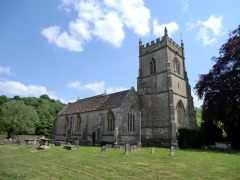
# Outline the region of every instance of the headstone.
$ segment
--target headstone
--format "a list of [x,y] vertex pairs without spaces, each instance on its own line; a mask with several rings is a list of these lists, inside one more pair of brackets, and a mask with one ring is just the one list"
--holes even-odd
[[101,146],[101,152],[103,152],[107,150],[107,147],[105,146]]
[[128,155],[130,148],[130,144],[125,144],[125,154]]
[[61,146],[61,142],[55,141],[54,144],[56,146]]
[[72,150],[72,146],[70,145],[66,145],[65,144],[64,149],[68,150]]
[[170,149],[170,155],[173,156],[175,155],[175,149],[176,151],[175,146],[172,145]]

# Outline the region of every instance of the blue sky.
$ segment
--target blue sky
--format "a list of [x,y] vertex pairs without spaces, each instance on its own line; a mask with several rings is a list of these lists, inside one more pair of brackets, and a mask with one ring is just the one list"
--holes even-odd
[[[100,1],[88,0],[44,0],[40,1],[24,0],[18,1],[6,0],[0,2],[0,20],[1,24],[0,33],[0,94],[11,96],[17,95],[24,96],[38,96],[42,94],[47,94],[52,97],[67,102],[75,99],[94,95],[107,91],[108,93],[121,90],[135,86],[138,70],[138,39],[141,38],[145,42],[152,40],[162,35],[163,29],[166,25],[170,35],[178,42],[183,38],[185,45],[186,64],[190,83],[193,87],[199,78],[199,74],[207,73],[212,64],[211,57],[217,55],[220,45],[226,41],[229,32],[238,26],[240,15],[239,11],[240,1],[236,0],[214,0],[210,1],[182,0],[165,1],[161,0],[104,0]],[[195,100],[195,104],[199,106],[199,101]]]

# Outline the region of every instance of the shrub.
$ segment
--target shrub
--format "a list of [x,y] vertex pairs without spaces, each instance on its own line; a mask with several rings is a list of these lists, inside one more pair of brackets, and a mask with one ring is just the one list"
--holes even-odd
[[199,130],[183,129],[179,129],[178,132],[178,144],[180,148],[201,148],[203,144],[203,140],[202,136],[203,138],[201,131]]

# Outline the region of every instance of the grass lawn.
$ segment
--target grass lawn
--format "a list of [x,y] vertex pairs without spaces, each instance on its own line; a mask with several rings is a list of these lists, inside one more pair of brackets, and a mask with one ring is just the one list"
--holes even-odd
[[29,146],[17,145],[0,145],[0,180],[17,179],[52,179],[67,179],[65,180],[78,179],[84,180],[93,179],[101,179],[105,180],[110,179],[134,179],[138,180],[143,179],[194,179],[219,179],[240,179],[240,153],[232,154],[192,150],[178,150],[175,156],[171,157],[168,149],[160,148],[155,148],[155,152],[151,154],[151,148],[144,148],[139,151],[130,153],[126,155],[120,150],[116,150],[112,149],[105,152],[101,152],[99,147],[81,147],[78,149],[69,151],[62,148],[53,146],[47,150],[36,150]]

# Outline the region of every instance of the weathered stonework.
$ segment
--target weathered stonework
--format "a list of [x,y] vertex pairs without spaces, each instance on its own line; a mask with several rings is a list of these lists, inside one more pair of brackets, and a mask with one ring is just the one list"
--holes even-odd
[[137,92],[132,87],[129,91],[124,91],[107,95],[105,94],[80,100],[74,103],[69,104],[60,112],[55,125],[54,138],[57,140],[70,142],[80,144],[113,143],[117,144],[122,143],[131,143],[136,144],[141,142],[145,144],[151,143],[168,146],[172,144],[176,144],[177,130],[180,128],[187,128],[191,129],[196,128],[195,111],[194,112],[193,100],[185,66],[184,49],[183,42],[180,46],[172,40],[165,30],[165,36],[145,45],[139,42],[139,75],[137,81]]

